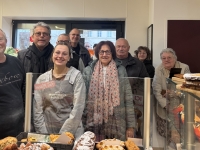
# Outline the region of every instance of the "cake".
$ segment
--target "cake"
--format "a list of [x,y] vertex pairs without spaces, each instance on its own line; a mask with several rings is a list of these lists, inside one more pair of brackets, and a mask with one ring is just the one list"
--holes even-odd
[[95,145],[95,140],[96,138],[94,133],[89,131],[86,132],[82,135],[81,136],[78,141],[73,150],[93,150]]
[[200,73],[195,73],[193,74],[184,74],[184,76],[183,76],[185,80],[182,85],[183,88],[188,88],[194,90],[200,91]]

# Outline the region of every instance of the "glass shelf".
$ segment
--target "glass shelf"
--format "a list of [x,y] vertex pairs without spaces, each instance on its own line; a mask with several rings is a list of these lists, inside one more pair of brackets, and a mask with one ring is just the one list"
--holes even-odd
[[166,79],[167,87],[167,100],[168,108],[166,109],[167,119],[167,129],[166,145],[165,149],[178,149],[178,148],[190,150],[195,150],[199,149],[200,143],[200,97],[194,94],[184,90],[178,89],[176,88],[177,84],[170,79]]

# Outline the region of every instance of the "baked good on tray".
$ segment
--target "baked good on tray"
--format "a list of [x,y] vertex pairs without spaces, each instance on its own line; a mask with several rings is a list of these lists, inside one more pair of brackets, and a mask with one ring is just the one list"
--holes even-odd
[[78,141],[73,150],[93,150],[95,145],[95,140],[96,138],[94,133],[89,131],[86,132],[82,135],[81,136]]
[[129,150],[140,150],[138,146],[137,148],[137,146],[133,141],[129,140],[125,141],[126,148]]
[[17,139],[14,137],[7,137],[1,140],[0,141],[0,150],[4,150],[5,147],[11,144],[16,144],[17,143]]
[[96,148],[100,150],[105,149],[111,149],[112,148],[117,150],[117,149],[121,150],[122,149],[123,150],[125,148],[123,148],[125,145],[123,141],[116,139],[107,139],[103,140],[96,144]]
[[[50,134],[49,138],[50,140],[50,142],[54,143],[59,137],[61,135],[55,134]],[[70,138],[70,142],[69,140],[68,144],[72,144],[74,140],[75,139],[73,134],[69,132],[65,132],[65,134]]]

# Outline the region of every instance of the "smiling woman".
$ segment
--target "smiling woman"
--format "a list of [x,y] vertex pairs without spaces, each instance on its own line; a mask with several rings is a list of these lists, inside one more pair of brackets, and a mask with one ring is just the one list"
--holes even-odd
[[76,137],[83,132],[81,119],[83,111],[85,104],[85,85],[81,74],[78,70],[73,67],[67,67],[66,65],[70,58],[70,48],[67,44],[62,42],[58,42],[53,51],[52,58],[53,64],[53,68],[40,76],[37,80],[35,85],[34,98],[34,106],[33,104],[34,112],[34,121],[35,129],[37,133],[58,133],[62,134],[64,132],[71,132]]
[[87,92],[86,105],[83,117],[84,124],[86,127],[85,131],[91,131],[95,133],[96,137],[96,141],[100,141],[107,138],[116,138],[124,141],[128,137],[134,137],[135,119],[134,112],[134,108],[132,100],[133,99],[130,84],[126,72],[125,68],[119,63],[115,62],[116,54],[115,47],[111,41],[101,41],[95,48],[95,55],[97,59],[90,63],[90,65],[86,67],[83,73],[83,77],[85,81]]

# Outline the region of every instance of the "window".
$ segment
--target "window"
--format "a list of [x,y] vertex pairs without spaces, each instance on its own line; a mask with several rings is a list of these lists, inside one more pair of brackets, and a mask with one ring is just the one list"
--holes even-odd
[[120,38],[121,36],[123,39],[125,28],[124,30],[125,25],[125,21],[71,21],[41,20],[13,20],[12,46],[14,46],[12,47],[19,49],[19,50],[27,48],[30,44],[32,44],[31,38],[32,32],[33,27],[37,22],[42,21],[48,24],[51,28],[51,41],[50,39],[51,44],[55,46],[57,39],[58,36],[63,33],[69,33],[71,29],[76,28],[78,28],[81,32],[81,40],[83,45],[85,45],[85,41],[86,42],[90,43],[90,47],[92,48],[94,43],[95,44],[100,41],[105,40],[109,40],[115,43],[116,39]]

